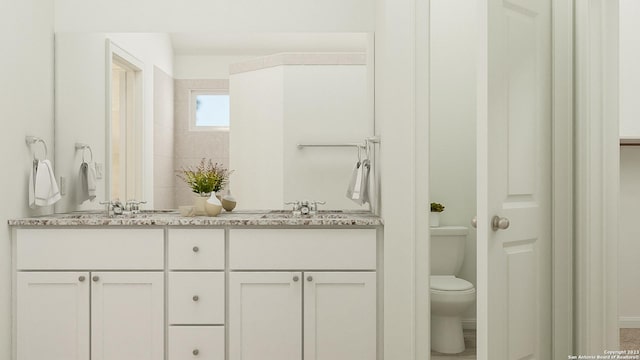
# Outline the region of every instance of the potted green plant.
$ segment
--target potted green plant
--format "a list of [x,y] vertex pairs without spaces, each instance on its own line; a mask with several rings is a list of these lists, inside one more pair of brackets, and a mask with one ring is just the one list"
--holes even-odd
[[433,227],[438,227],[440,223],[440,214],[444,211],[445,207],[445,206],[440,203],[435,202],[431,202],[430,207],[431,208],[430,213],[430,226]]
[[215,216],[219,214],[222,208],[220,201],[216,196],[216,192],[222,190],[227,184],[229,179],[230,171],[221,165],[210,160],[203,158],[197,166],[184,167],[178,171],[177,176],[187,184],[196,195],[195,204],[196,215],[206,215]]

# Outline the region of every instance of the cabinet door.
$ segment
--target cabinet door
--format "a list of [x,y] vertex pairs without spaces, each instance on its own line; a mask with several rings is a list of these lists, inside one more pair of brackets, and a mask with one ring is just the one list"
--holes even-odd
[[304,360],[376,360],[376,272],[304,272]]
[[160,272],[92,272],[91,277],[91,304],[92,328],[91,348],[92,360],[155,360],[164,359],[164,274]]
[[302,358],[302,274],[298,272],[230,272],[229,280],[229,360],[298,360]]
[[18,272],[17,278],[17,360],[89,360],[89,274],[80,272]]

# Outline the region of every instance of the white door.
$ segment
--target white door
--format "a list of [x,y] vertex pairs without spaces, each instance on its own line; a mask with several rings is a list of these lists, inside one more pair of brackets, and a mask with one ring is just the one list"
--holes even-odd
[[91,360],[155,360],[164,359],[164,272],[92,272],[91,277],[91,314],[92,318],[91,331]]
[[229,360],[302,360],[302,272],[230,272],[229,277]]
[[304,272],[304,360],[376,360],[376,272]]
[[[478,196],[478,360],[551,359],[551,255],[550,251],[551,231],[551,129],[551,0],[481,0],[479,59],[477,166]],[[506,229],[492,229],[492,219],[495,215],[503,219],[497,224]]]
[[89,360],[89,274],[80,272],[18,272],[17,278],[17,360]]

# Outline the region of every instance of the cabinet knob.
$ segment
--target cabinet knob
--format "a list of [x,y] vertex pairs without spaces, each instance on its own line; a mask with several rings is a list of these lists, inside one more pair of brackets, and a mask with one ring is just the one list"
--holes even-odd
[[294,283],[295,282],[299,281],[299,277],[298,276],[294,276],[293,279]]
[[192,250],[193,250],[194,254],[195,253],[199,252],[199,248],[198,246],[194,246]]
[[198,354],[199,356],[199,349],[195,349],[192,351],[193,355],[197,356]]
[[308,276],[307,279],[307,281],[311,282],[312,280],[313,282],[313,277],[312,276]]
[[96,275],[97,276],[93,276],[92,280],[95,282],[99,281],[100,277]]
[[84,282],[86,278],[85,276],[79,276],[78,280],[81,282]]
[[194,302],[195,302],[199,301],[199,297],[198,295],[194,295],[192,298]]

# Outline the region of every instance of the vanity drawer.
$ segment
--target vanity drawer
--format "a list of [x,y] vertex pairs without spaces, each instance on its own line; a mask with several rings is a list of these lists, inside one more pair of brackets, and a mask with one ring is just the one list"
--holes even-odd
[[225,354],[225,331],[223,326],[173,326],[169,328],[169,346],[168,351],[169,355],[168,359],[172,360],[197,359],[202,360],[224,360]]
[[164,233],[162,229],[52,229],[16,229],[16,260],[17,270],[80,270],[84,269],[97,270],[162,270],[164,266]]
[[225,312],[225,276],[223,272],[171,272],[169,275],[169,324],[176,324],[198,325],[202,324],[224,324]]
[[224,249],[225,235],[223,229],[170,229],[168,233],[169,261],[169,268],[173,270],[224,270],[225,264],[225,247]]
[[229,237],[229,267],[235,270],[376,270],[376,229],[231,229]]

